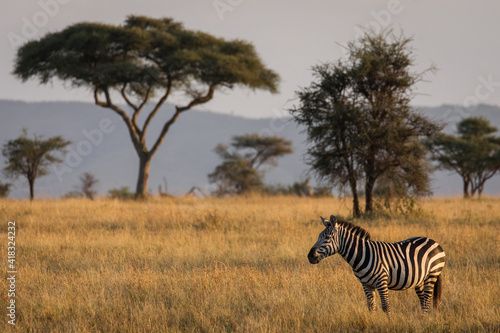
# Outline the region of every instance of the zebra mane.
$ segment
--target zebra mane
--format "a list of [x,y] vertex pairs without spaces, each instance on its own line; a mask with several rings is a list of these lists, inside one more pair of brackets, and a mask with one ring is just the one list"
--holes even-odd
[[368,231],[367,231],[361,227],[353,224],[349,222],[341,220],[337,221],[337,222],[339,226],[340,227],[348,231],[358,237],[366,240],[370,240],[370,235]]

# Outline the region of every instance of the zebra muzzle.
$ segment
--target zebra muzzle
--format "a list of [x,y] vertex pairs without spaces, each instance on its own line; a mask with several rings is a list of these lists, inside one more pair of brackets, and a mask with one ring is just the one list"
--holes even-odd
[[312,248],[309,253],[308,255],[308,259],[311,264],[315,264],[319,263],[320,259],[320,255],[318,253],[316,248]]

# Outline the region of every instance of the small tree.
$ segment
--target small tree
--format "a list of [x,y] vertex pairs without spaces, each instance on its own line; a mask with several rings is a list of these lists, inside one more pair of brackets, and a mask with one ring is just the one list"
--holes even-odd
[[96,194],[95,185],[99,182],[95,177],[95,176],[87,172],[86,172],[79,178],[81,182],[80,189],[84,196],[89,199],[93,200]]
[[8,197],[10,190],[11,184],[7,183],[4,183],[0,181],[0,198],[4,198]]
[[263,185],[263,171],[258,169],[263,165],[276,165],[276,159],[284,155],[292,152],[291,142],[280,137],[272,136],[263,136],[256,134],[237,136],[233,137],[231,145],[233,149],[232,152],[227,145],[219,144],[214,151],[223,159],[223,163],[216,167],[214,171],[208,175],[210,183],[218,184],[217,195],[236,194],[240,194],[261,189]]
[[333,64],[323,64],[312,68],[316,79],[311,86],[296,92],[301,104],[290,111],[295,120],[304,126],[311,146],[308,150],[309,163],[320,179],[324,179],[343,190],[347,185],[353,197],[353,216],[359,216],[358,187],[364,185],[365,201],[365,212],[370,213],[373,208],[373,190],[378,179],[384,175],[390,174],[410,192],[419,194],[428,193],[430,166],[427,160],[427,152],[421,140],[440,130],[438,126],[413,110],[410,105],[414,85],[422,79],[423,73],[414,73],[410,71],[413,61],[412,51],[409,45],[412,39],[396,36],[390,31],[384,31],[379,34],[367,32],[358,40],[348,44],[348,58]]
[[428,142],[429,146],[433,152],[433,159],[438,162],[441,169],[452,170],[459,174],[463,181],[463,194],[464,198],[473,197],[477,191],[479,198],[483,192],[486,181],[494,176],[500,169],[500,138],[493,135],[498,130],[487,119],[480,117],[472,117],[461,120],[457,125],[457,131],[458,135],[450,135],[443,133],[439,133]]
[[244,193],[260,191],[263,185],[262,176],[257,170],[250,167],[247,161],[240,157],[226,157],[222,163],[216,167],[212,173],[208,175],[210,183],[217,184],[217,190],[214,192],[219,196],[224,196],[230,194],[242,194]]
[[44,139],[35,134],[33,139],[28,138],[26,129],[23,129],[23,134],[15,140],[9,140],[3,147],[2,154],[7,159],[4,171],[8,177],[16,178],[21,175],[27,178],[29,183],[30,195],[30,199],[34,200],[34,185],[37,178],[47,174],[49,165],[63,161],[55,155],[59,152],[62,153],[64,149],[71,142],[65,140],[60,136]]
[[[180,115],[196,106],[210,101],[217,90],[228,90],[238,86],[277,92],[279,76],[264,65],[251,43],[240,40],[226,40],[198,31],[188,30],[180,23],[169,18],[157,19],[140,16],[129,16],[124,25],[117,26],[94,23],[76,23],[59,32],[51,33],[38,40],[29,41],[18,50],[14,74],[23,81],[36,77],[43,85],[58,78],[73,87],[83,87],[92,90],[95,104],[118,114],[123,120],[139,159],[139,169],[135,196],[142,199],[147,194],[150,164],[168,132]],[[174,113],[163,123],[152,144],[146,142],[146,137],[155,138],[147,134],[150,125],[167,99],[174,93],[186,95],[186,102],[176,105]],[[140,117],[141,112],[152,105],[152,107],[144,117]],[[126,107],[116,102],[116,95],[121,98]]]

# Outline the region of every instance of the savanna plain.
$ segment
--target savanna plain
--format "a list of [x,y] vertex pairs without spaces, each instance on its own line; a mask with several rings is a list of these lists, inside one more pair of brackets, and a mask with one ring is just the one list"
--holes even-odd
[[[348,218],[350,205],[349,199],[250,196],[237,198],[158,198],[142,202],[106,200],[38,200],[34,201],[0,200],[1,287],[0,294],[1,316],[0,331],[47,332],[358,332],[500,332],[500,198],[466,200],[459,198],[437,198],[420,200],[410,214],[387,213],[351,221],[369,231],[373,240],[395,242],[414,236],[427,236],[439,242],[446,252],[447,264],[444,270],[442,302],[439,310],[422,317],[415,290],[389,292],[392,314],[390,320],[381,310],[377,294],[378,310],[372,313],[368,311],[363,291],[347,263],[338,255],[326,259],[317,265],[309,264],[306,255],[323,229],[319,216],[335,215]],[[16,220],[16,326],[8,325],[7,308],[8,303],[7,222]]]

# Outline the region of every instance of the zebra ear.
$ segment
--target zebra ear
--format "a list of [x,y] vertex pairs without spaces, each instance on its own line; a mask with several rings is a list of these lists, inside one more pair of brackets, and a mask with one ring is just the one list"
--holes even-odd
[[335,216],[333,215],[331,215],[330,218],[330,223],[332,226],[336,226],[337,224],[337,220]]
[[330,221],[326,220],[322,217],[320,216],[321,219],[325,227],[327,227],[331,226],[331,225]]

